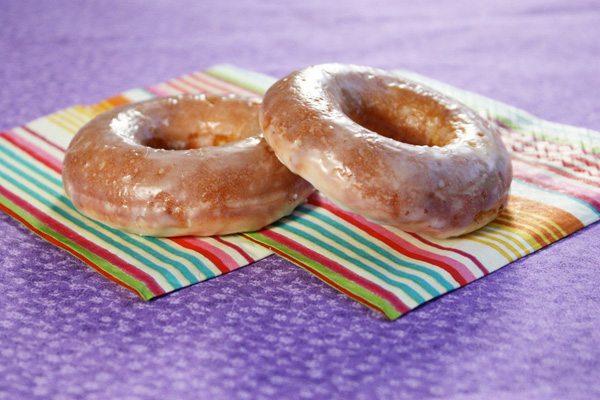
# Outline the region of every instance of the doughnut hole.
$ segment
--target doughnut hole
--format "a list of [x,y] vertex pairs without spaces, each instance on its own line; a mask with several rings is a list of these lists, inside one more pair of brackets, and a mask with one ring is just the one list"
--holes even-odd
[[445,146],[456,138],[456,132],[451,127],[455,124],[449,109],[443,106],[439,101],[428,96],[422,95],[398,86],[386,85],[380,82],[372,82],[379,87],[362,87],[360,91],[355,88],[351,90],[341,87],[341,105],[343,113],[354,122],[371,131],[388,138],[408,144],[426,146]]
[[151,107],[142,111],[144,115],[142,119],[146,123],[138,124],[133,140],[137,143],[151,148],[169,150],[188,150],[222,145],[261,134],[260,125],[256,116],[260,107],[260,100],[248,98],[248,107],[239,107],[239,101],[231,101],[226,97],[219,97],[208,95],[198,95],[193,97],[169,98],[160,103],[153,103]]

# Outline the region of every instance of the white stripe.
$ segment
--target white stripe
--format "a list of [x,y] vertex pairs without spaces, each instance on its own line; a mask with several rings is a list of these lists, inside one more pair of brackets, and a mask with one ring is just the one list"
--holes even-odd
[[[416,247],[422,249],[426,252],[442,257],[451,259],[463,265],[474,275],[476,279],[485,275],[476,264],[469,258],[451,250],[438,249],[438,248],[431,246],[421,241],[409,234],[395,227],[386,225],[381,227],[389,232],[393,235],[397,236]],[[323,201],[329,201],[322,193],[318,193],[318,197]],[[430,242],[430,237],[426,239]],[[448,247],[443,245],[442,245],[444,247]]]
[[59,126],[53,123],[46,118],[42,117],[37,119],[26,124],[25,126],[34,131],[48,140],[56,144],[61,147],[66,149],[71,141],[74,135],[70,132]]
[[[511,193],[515,195],[539,202],[548,206],[560,209],[572,215],[580,221],[585,226],[597,221],[599,219],[598,215],[594,212],[592,207],[586,203],[569,195],[556,192],[542,188],[514,179],[511,186]],[[554,179],[553,175],[550,179]],[[573,181],[569,180],[570,184]]]
[[[400,277],[389,272],[380,266],[354,253],[328,238],[318,231],[303,225],[300,225],[284,217],[284,219],[289,226],[293,226],[302,231],[324,242],[343,253],[348,254],[351,258],[355,259],[376,271],[390,280],[394,282],[402,283],[410,287],[424,298],[428,300],[434,297],[416,282],[409,278]],[[392,291],[402,290],[386,282],[357,265],[311,242],[307,242],[307,240],[297,235],[282,228],[276,227],[275,231],[282,229],[285,236],[312,249],[318,249],[318,252],[358,274],[372,281],[377,281],[379,285],[386,285]],[[442,288],[439,292],[444,294],[446,290]],[[411,270],[411,274],[415,275]]]
[[143,89],[139,88],[138,89],[134,89],[128,90],[122,93],[121,95],[126,98],[132,102],[142,101],[151,99],[156,97],[156,96],[149,92]]
[[192,94],[199,93],[199,89],[190,85],[189,83],[181,80],[182,79],[177,78],[177,79],[170,80],[169,82],[179,88],[182,88],[183,92],[182,93],[188,94]]
[[466,91],[407,70],[395,70],[394,73],[400,76],[425,84],[459,99],[462,102],[476,110],[495,111],[491,114],[498,114],[520,125],[519,129],[520,131],[532,129],[539,134],[543,133],[557,139],[572,143],[575,135],[577,135],[580,142],[588,142],[591,148],[600,146],[600,133],[588,129],[560,124],[543,120],[513,106],[470,92]]
[[181,94],[185,93],[172,87],[164,83],[161,83],[157,85],[153,85],[152,88],[158,88],[159,91],[164,93],[164,91],[166,95],[174,95]]
[[[600,176],[594,176],[584,173],[577,172],[571,169],[572,168],[567,168],[561,165],[559,166],[554,162],[537,158],[538,157],[529,157],[525,156],[521,153],[517,153],[512,156],[519,160],[528,161],[532,162],[538,165],[542,165],[558,169],[568,175],[574,178],[568,180],[571,182],[581,182],[575,179],[581,179],[600,184]],[[541,168],[537,166],[530,166],[529,164],[528,169],[535,168],[537,172],[537,170],[554,175],[563,179],[566,179],[558,174]],[[597,189],[591,189],[594,190],[599,190]]]
[[16,128],[11,131],[17,136],[36,147],[42,150],[58,160],[62,161],[64,157],[64,152],[49,144],[43,140],[37,137],[26,130],[21,128]]
[[212,84],[212,90],[218,91],[222,91],[221,86],[228,90],[232,93],[248,95],[253,96],[258,96],[258,94],[245,88],[223,79],[220,79],[200,71],[187,75],[185,76],[189,79],[192,79],[200,85],[208,85]]
[[[125,242],[116,235],[102,226],[92,219],[87,218],[36,186],[32,185],[27,186],[43,197],[51,201],[58,207],[69,214],[73,218],[83,222],[110,238],[128,247],[135,246],[135,250],[141,255],[169,271],[175,276],[177,280],[185,286],[190,283],[179,271],[168,262],[163,262],[151,254],[131,243]],[[101,247],[106,248],[110,248],[112,253],[119,254],[119,257],[130,257],[117,248],[111,245],[85,229],[79,227],[58,214],[50,208],[41,205],[38,209],[53,217],[53,219],[59,220],[65,225],[82,236],[94,243],[101,241],[104,243]],[[131,235],[134,240],[141,242],[158,253],[163,255],[168,259],[179,261],[191,274],[195,276],[200,280],[207,279],[200,272],[193,263],[178,255],[170,253],[167,256],[164,249],[153,244],[142,237]],[[31,172],[34,177],[59,193],[64,193],[62,187],[44,178],[38,171],[27,168]],[[216,275],[221,273],[210,261],[196,253],[192,253],[196,258],[200,258]],[[37,166],[37,168],[51,175],[56,176],[56,172],[51,170],[41,163],[36,160],[28,160]],[[29,158],[26,154],[15,148],[13,152],[24,158]],[[138,260],[130,258],[132,264],[136,266],[140,264]],[[18,168],[20,164],[16,164],[6,159],[5,161]],[[26,167],[19,168],[22,172]],[[123,233],[125,236],[130,234]],[[16,180],[20,181],[17,176]]]
[[235,66],[228,64],[222,64],[211,68],[208,70],[213,70],[220,71],[228,75],[235,77],[235,79],[240,81],[245,82],[253,86],[257,86],[263,93],[278,80],[276,78],[259,73],[258,72],[245,70]]
[[[377,286],[394,294],[404,303],[409,307],[413,308],[420,304],[410,297],[400,288],[391,285],[377,277],[358,267],[330,252],[307,241],[303,238],[293,233],[286,231],[279,227],[274,227],[270,230],[313,250],[318,252],[327,258],[342,265],[347,269],[367,280],[371,282]],[[427,301],[433,297],[427,293],[422,294],[422,289],[420,290],[415,290],[423,296]],[[414,283],[403,279],[401,281],[414,289]]]
[[[0,179],[4,186],[13,193],[18,196],[30,205],[64,225],[70,229],[82,234],[81,229],[76,226],[40,202],[7,181]],[[174,289],[163,276],[156,271],[139,262],[135,259],[113,247],[104,243],[99,247],[101,247],[114,254],[128,263],[134,265],[149,275],[163,288],[168,291],[173,290]],[[14,179],[19,180],[12,172],[0,165],[0,170],[3,171]],[[98,243],[99,239],[94,236],[86,235],[81,234],[89,240],[91,237],[93,243]]]
[[[433,287],[442,293],[448,290],[434,278],[426,273],[402,265],[398,265],[395,261],[380,254],[375,251],[370,247],[359,242],[347,234],[311,215],[299,211],[294,213],[311,222],[322,227],[337,236],[351,245],[365,252],[374,258],[382,261],[387,260],[390,267],[402,272],[415,275],[426,281]],[[439,273],[448,283],[456,288],[460,286],[449,273],[436,265],[413,259],[397,251],[386,244],[371,236],[365,237],[365,239],[378,246],[400,260],[418,265],[435,273]],[[323,214],[349,229],[360,235],[367,236],[364,232],[342,219],[334,215],[324,208],[308,205],[308,207]],[[357,254],[356,257],[360,257],[363,261],[368,262]],[[304,229],[303,224],[299,229]]]
[[534,249],[524,238],[517,234],[506,229],[495,226],[488,225],[485,226],[479,229],[479,231],[495,238],[500,241],[503,241],[514,248],[515,250],[510,253],[515,254],[517,259],[532,253]]
[[[242,237],[237,235],[228,235],[226,236],[221,236],[220,239],[227,242],[231,243],[239,247],[248,255],[255,260],[259,260],[272,254],[274,252],[261,245],[257,244]],[[247,263],[246,259],[240,254],[236,251],[232,249],[237,255],[239,257]]]

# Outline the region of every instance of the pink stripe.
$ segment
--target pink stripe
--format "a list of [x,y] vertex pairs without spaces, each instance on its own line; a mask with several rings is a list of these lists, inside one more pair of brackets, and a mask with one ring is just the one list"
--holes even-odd
[[513,160],[513,174],[515,178],[523,180],[532,184],[538,186],[560,193],[566,194],[572,197],[574,197],[587,203],[600,212],[600,193],[588,189],[582,186],[576,186],[567,180],[563,179],[556,181],[546,175],[538,173],[532,172],[532,169],[525,166],[522,167],[518,165],[521,160]]
[[196,87],[191,85],[187,85],[187,86],[191,86],[193,90],[190,91],[189,89],[182,86],[181,87],[182,82],[184,84],[186,83],[178,79],[174,79],[165,83],[165,84],[174,88],[179,91],[183,92],[185,94],[189,94],[196,93],[196,90],[197,91],[205,93],[208,91],[205,89],[200,89]]
[[213,254],[220,259],[223,263],[230,271],[239,268],[240,266],[238,262],[223,250],[200,239],[193,237],[185,236],[187,237],[180,237],[179,240],[185,242],[203,249],[208,252]]
[[22,129],[53,147],[54,147],[64,153],[66,150],[55,143],[49,140],[36,132],[30,128],[24,125],[20,127]]
[[532,161],[513,155],[511,158],[514,161],[518,161],[532,166],[536,168],[546,170],[554,174],[568,179],[572,181],[582,182],[590,186],[594,186],[600,189],[600,183],[595,182],[580,176],[573,175],[572,173],[566,172],[570,169],[566,168],[561,168]]
[[484,275],[490,274],[485,266],[473,255],[461,250],[447,247],[436,244],[429,241],[418,235],[413,233],[408,233],[416,239],[427,245],[438,249],[456,253],[469,259],[482,271]]
[[[525,145],[531,145],[532,148],[531,142],[535,143],[538,142],[548,143],[555,146],[565,146],[571,149],[581,153],[589,155],[595,158],[600,158],[600,154],[592,152],[580,147],[575,147],[572,143],[555,142],[541,139],[532,135],[526,135],[522,132],[514,130],[498,120],[490,117],[489,119],[494,123],[506,130],[519,135],[518,138],[514,136],[510,136],[510,138],[506,138],[506,141],[509,142],[513,140],[519,141]],[[518,150],[515,151],[519,152]]]
[[[263,97],[263,94],[234,83],[223,79],[222,78],[199,71],[193,74],[192,76],[199,81],[212,86],[218,89],[223,89],[230,92],[232,88],[238,92],[255,95]],[[217,83],[213,82],[217,80]]]
[[[471,270],[462,263],[455,259],[427,251],[424,249],[414,245],[378,224],[370,222],[361,216],[343,211],[338,208],[340,213],[344,215],[346,220],[354,225],[357,222],[370,228],[388,240],[393,244],[412,253],[422,256],[424,262],[429,262],[445,270],[453,276],[458,282],[462,286],[477,279]],[[337,207],[328,199],[321,195],[315,194],[310,197],[315,199],[319,202],[327,203],[331,207]],[[476,258],[475,261],[472,256],[468,257],[482,272],[487,273],[487,271]],[[459,254],[464,252],[449,248],[443,248],[440,246],[433,246],[432,243],[430,246],[436,248]],[[464,280],[464,282],[457,278],[452,271],[448,271],[446,266],[453,268]],[[369,236],[368,232],[364,232],[359,226],[356,227]],[[441,265],[429,261],[438,261]],[[429,246],[429,242],[421,241]]]
[[252,263],[256,260],[252,257],[245,251],[239,246],[233,243],[227,241],[223,239],[218,236],[214,236],[213,239],[227,246],[228,246],[239,253],[248,263]]
[[147,91],[153,94],[158,97],[161,97],[170,96],[174,94],[164,89],[161,89],[158,84],[157,85],[144,88]]
[[214,92],[216,88],[219,92],[223,92],[223,90],[219,88],[203,83],[202,85],[197,85],[199,84],[189,81],[194,78],[193,77],[189,79],[185,79],[183,77],[177,78],[177,81],[182,83],[204,93],[210,92]]
[[21,209],[27,212],[45,225],[66,238],[71,240],[76,243],[105,260],[125,273],[131,276],[145,285],[153,294],[158,295],[165,293],[164,289],[148,274],[123,260],[107,250],[95,244],[59,222],[16,195],[12,193],[0,186],[0,193]]
[[37,160],[41,162],[51,169],[60,174],[62,173],[62,162],[49,154],[30,143],[25,140],[16,134],[10,131],[6,131],[1,133],[0,132],[0,137],[4,137],[6,140],[24,151]]
[[405,304],[393,293],[384,289],[373,282],[351,271],[340,264],[310,249],[291,239],[267,229],[257,232],[259,233],[307,257],[307,258],[320,264],[326,268],[351,281],[387,301],[397,310],[401,313],[403,313],[411,309]]

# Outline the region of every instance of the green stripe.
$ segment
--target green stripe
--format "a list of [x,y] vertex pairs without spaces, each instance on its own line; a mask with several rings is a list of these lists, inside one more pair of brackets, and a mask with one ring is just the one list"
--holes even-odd
[[[173,248],[160,239],[155,238],[145,237],[141,240],[137,240],[138,236],[133,236],[120,231],[98,223],[98,225],[123,240],[145,251],[165,263],[173,265],[190,283],[197,283],[199,280],[186,266],[175,260],[167,257],[143,243],[143,240],[154,244],[170,253],[186,259],[207,278],[216,276],[202,261],[184,252]],[[0,145],[0,150],[16,161],[42,176],[45,179],[59,186],[62,186],[62,182],[44,171],[37,168],[26,160]],[[43,189],[71,209],[77,212],[71,201],[61,194],[54,191],[31,177],[28,180],[37,182],[37,186]],[[100,237],[101,233],[97,233],[93,228],[86,224],[88,231]],[[152,269],[163,268],[146,259],[152,265],[157,267]],[[19,174],[19,169],[8,167]],[[74,216],[68,218],[75,222]],[[179,282],[176,287],[183,287]],[[123,250],[124,248],[120,246],[114,246]]]
[[[541,119],[515,107],[484,96],[457,88],[447,84],[418,74],[411,71],[403,70],[395,70],[394,73],[400,76],[420,82],[458,99],[472,108],[481,112],[485,112],[496,117],[500,115],[510,119],[513,125],[517,125],[517,130],[522,133],[548,140],[548,135],[551,135],[555,142],[567,143],[584,148],[580,143],[572,140],[572,135],[577,135],[588,139],[595,142],[600,141],[600,133],[586,128],[574,127]],[[527,131],[523,125],[534,127],[543,130],[547,134]],[[600,153],[600,149],[594,146],[591,150],[596,153]],[[521,125],[515,120],[516,119],[521,120]]]
[[[34,192],[20,182],[16,181],[4,173],[0,172],[1,177],[32,197],[35,198],[47,207],[79,227],[93,234],[107,243],[119,249],[133,257],[139,259],[147,265],[149,265],[166,279],[169,284],[175,288],[183,287],[172,273],[166,269],[152,262],[144,257],[93,228],[87,225],[82,221],[73,217],[65,211],[55,206],[53,203]],[[10,169],[18,173],[27,180],[35,185],[50,193],[52,190],[22,171],[19,171],[0,159],[0,163]]]
[[[187,267],[178,262],[159,253],[142,242],[142,240],[150,242],[175,255],[179,256],[188,260],[204,275],[208,278],[214,277],[216,275],[198,259],[184,252],[177,250],[165,243],[160,239],[148,237],[131,236],[120,231],[104,225],[99,224],[103,228],[119,237],[119,238],[132,244],[146,251],[165,263],[172,264],[192,283],[198,282],[198,279],[189,271]],[[16,161],[30,170],[40,175],[45,179],[53,183],[57,186],[62,187],[62,181],[47,173],[3,146],[0,144],[0,150]],[[78,212],[70,200],[61,194],[53,191],[52,189],[48,188],[47,192],[55,197],[72,210]],[[13,169],[16,173],[18,170]]]
[[32,216],[27,212],[16,205],[4,196],[0,195],[0,202],[6,207],[16,214],[22,219],[39,231],[55,239],[73,250],[81,256],[87,259],[111,276],[129,286],[135,289],[144,300],[148,300],[156,296],[140,281],[125,273],[120,269],[77,243],[58,233],[36,218]]
[[[513,178],[513,180],[523,185],[542,191],[554,194],[560,196],[565,197],[580,204],[585,207],[592,212],[595,218],[591,221],[588,225],[599,220],[600,220],[600,212],[597,210],[590,204],[580,199],[568,194],[561,192],[556,191],[539,186],[533,184],[522,180],[517,178]],[[569,211],[561,208],[564,211],[570,212]]]
[[250,76],[249,72],[237,69],[233,67],[225,65],[218,65],[205,70],[206,73],[248,89],[258,93],[262,93],[264,94],[274,81],[268,82],[259,78],[258,73],[254,76]]
[[[341,250],[325,242],[310,234],[280,220],[273,224],[274,227],[278,227],[284,230],[292,233],[300,237],[309,242],[313,245],[317,245],[331,253],[368,272],[384,282],[401,290],[418,304],[424,303],[426,299],[408,285],[404,283],[396,281],[388,277],[371,267],[365,264],[360,260],[340,251]],[[410,277],[406,279],[412,280]]]
[[[261,243],[268,248],[274,248],[286,254],[291,257],[294,264],[306,269],[302,264],[307,266],[346,290],[369,303],[374,305],[381,309],[388,318],[394,320],[401,316],[400,312],[393,307],[389,302],[354,282],[331,270],[319,263],[265,236],[258,233],[247,233],[245,235]],[[329,282],[322,280],[328,284]]]
[[[395,264],[427,274],[434,279],[448,291],[456,288],[436,271],[421,265],[404,260],[394,255],[372,241],[368,240],[363,236],[335,220],[321,213],[315,208],[309,208],[305,206],[300,206],[296,210],[314,217],[340,231],[389,260]],[[396,269],[387,265],[375,257],[345,241],[341,237],[331,234],[331,239],[359,255],[370,260],[371,262],[376,263],[391,273],[396,274]],[[331,233],[323,228],[319,227],[319,231],[326,236]],[[437,290],[432,287],[430,288],[435,291],[434,295],[440,294]],[[430,283],[422,281],[427,285]],[[418,280],[423,278],[415,277]]]

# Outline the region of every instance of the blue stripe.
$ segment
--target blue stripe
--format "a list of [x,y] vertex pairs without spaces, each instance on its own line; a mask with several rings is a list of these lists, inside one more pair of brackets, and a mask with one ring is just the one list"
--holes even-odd
[[405,292],[410,297],[419,304],[423,303],[427,300],[412,288],[404,283],[395,281],[373,268],[365,264],[360,260],[342,252],[337,248],[308,233],[297,228],[292,225],[279,220],[274,225],[301,237],[310,242],[317,245],[341,258],[370,273],[390,285],[398,288]]
[[[189,271],[187,267],[179,262],[167,257],[144,244],[142,240],[150,242],[159,247],[167,252],[185,259],[191,263],[202,274],[207,278],[211,278],[217,275],[207,267],[201,260],[185,252],[176,249],[164,242],[164,239],[131,235],[125,233],[107,226],[96,221],[95,222],[103,228],[117,236],[121,239],[148,252],[158,259],[166,263],[171,264],[183,274],[190,283],[195,283],[199,281],[197,277]],[[29,169],[39,174],[49,181],[59,186],[62,186],[62,181],[39,169],[27,161],[16,154],[0,145],[0,151],[2,151]],[[71,209],[78,212],[70,200],[61,194],[53,191],[51,194]],[[51,189],[45,190],[50,193]],[[19,172],[17,169],[12,170]]]
[[512,179],[521,184],[543,191],[569,198],[570,199],[581,204],[581,205],[585,206],[589,209],[595,214],[598,219],[600,219],[600,212],[593,207],[593,206],[586,202],[580,199],[565,193],[559,192],[553,190],[538,186],[534,184],[515,178]]
[[[368,240],[363,236],[337,221],[319,212],[315,209],[309,208],[305,206],[301,206],[296,209],[301,211],[318,219],[349,236],[356,241],[375,251],[379,254],[396,264],[424,273],[430,276],[446,289],[451,290],[456,288],[449,282],[438,272],[418,264],[407,261],[400,258],[389,252],[374,242]],[[361,250],[344,242],[344,246],[358,254],[369,259],[371,262],[380,263],[380,260]],[[393,267],[389,267],[385,264],[380,265],[391,273],[396,274],[397,270]],[[336,242],[341,243],[337,239]]]
[[[160,273],[174,288],[185,287],[175,277],[171,272],[148,259],[133,251],[128,247],[114,240],[69,214],[44,198],[38,195],[22,184],[3,174],[5,179],[62,216],[74,223],[79,227],[87,231],[131,256],[142,261],[146,265]],[[177,261],[167,258],[155,250],[135,239],[131,236],[108,227],[104,228],[125,241],[146,251],[162,261],[172,265],[191,283],[195,283],[199,281],[197,277],[192,274],[187,267]],[[2,160],[0,160],[1,164],[12,170],[74,210],[72,203],[66,198],[22,171],[19,170]],[[209,273],[208,277],[215,276],[208,268],[204,267]],[[20,158],[13,154],[8,154],[17,158]],[[165,245],[157,241],[163,248]],[[41,170],[41,175],[45,175]],[[181,255],[186,255],[182,251]]]
[[[137,258],[140,258],[147,263],[151,264],[153,269],[160,273],[174,288],[180,288],[182,286],[172,274],[171,272],[159,266],[154,264],[129,250],[128,248],[123,246],[111,239],[89,227],[77,220],[72,219],[70,215],[63,210],[58,208],[51,202],[38,195],[30,189],[21,183],[14,180],[0,171],[0,177],[1,177],[15,186],[25,193],[26,193],[35,198],[43,204],[54,211],[58,214],[74,223],[78,226],[89,231],[108,243],[120,249],[127,254]],[[0,165],[6,165],[4,161],[0,159]],[[26,176],[24,173],[20,176]],[[9,165],[8,169],[12,169]]]

